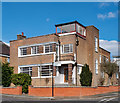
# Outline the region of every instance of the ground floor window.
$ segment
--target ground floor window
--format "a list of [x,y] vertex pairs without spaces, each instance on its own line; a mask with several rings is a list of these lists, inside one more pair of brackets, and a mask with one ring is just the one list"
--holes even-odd
[[40,68],[40,76],[51,76],[52,74],[52,66],[50,65],[46,65],[48,66],[42,66],[38,67]]
[[98,61],[99,60],[95,59],[95,73],[98,74]]
[[20,69],[20,73],[24,73],[29,74],[32,78],[32,67],[21,67]]

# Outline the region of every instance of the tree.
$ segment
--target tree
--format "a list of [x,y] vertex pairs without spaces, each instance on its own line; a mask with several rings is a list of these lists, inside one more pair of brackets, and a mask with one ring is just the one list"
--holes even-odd
[[2,86],[5,87],[9,87],[11,83],[11,76],[13,73],[13,67],[10,67],[8,62],[4,62],[6,63],[2,63],[2,65],[0,69],[2,70],[0,70],[2,73]]
[[91,86],[92,80],[92,73],[89,69],[89,67],[86,63],[82,68],[82,71],[80,75],[80,81],[82,86]]
[[113,74],[118,72],[118,67],[116,63],[106,62],[105,63],[101,63],[101,71],[106,73],[108,76],[108,85],[110,85],[111,77],[112,79]]

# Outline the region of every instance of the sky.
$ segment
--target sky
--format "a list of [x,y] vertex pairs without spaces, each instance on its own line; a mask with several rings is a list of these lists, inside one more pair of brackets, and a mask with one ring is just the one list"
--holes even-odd
[[48,34],[55,33],[55,24],[59,24],[74,21],[76,20],[85,26],[93,25],[99,29],[100,42],[100,46],[112,52],[112,55],[117,55],[118,34],[118,6],[116,2],[3,2],[2,5],[2,41],[9,43],[10,40],[16,40],[17,36],[17,34],[21,34],[21,32],[24,32],[25,36],[30,37],[38,36]]

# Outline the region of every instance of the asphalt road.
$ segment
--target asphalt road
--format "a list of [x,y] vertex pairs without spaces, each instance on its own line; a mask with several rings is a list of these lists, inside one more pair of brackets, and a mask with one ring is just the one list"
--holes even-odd
[[111,93],[103,94],[91,96],[82,97],[74,98],[73,97],[69,98],[54,98],[56,99],[52,98],[47,98],[46,96],[46,98],[27,96],[23,96],[25,95],[21,96],[6,95],[2,95],[2,103],[119,103],[118,101],[119,97],[118,96],[118,92],[115,92]]

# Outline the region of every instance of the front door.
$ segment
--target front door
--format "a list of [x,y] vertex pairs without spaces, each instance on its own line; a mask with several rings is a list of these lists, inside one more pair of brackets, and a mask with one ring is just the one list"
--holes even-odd
[[68,68],[64,68],[64,82],[68,82]]

